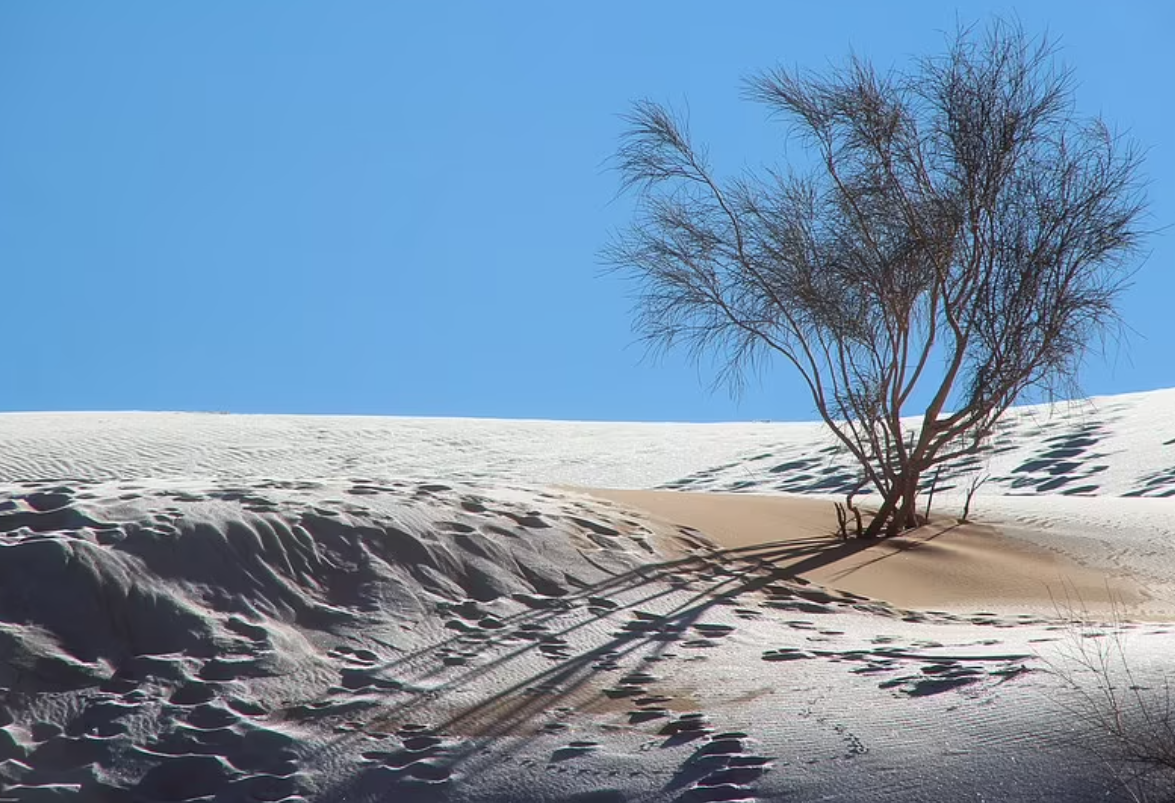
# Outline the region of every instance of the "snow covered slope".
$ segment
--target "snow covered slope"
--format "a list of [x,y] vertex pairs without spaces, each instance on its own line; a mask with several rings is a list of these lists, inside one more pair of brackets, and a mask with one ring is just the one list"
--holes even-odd
[[[839,493],[858,476],[851,461],[819,423],[742,423],[718,424],[612,423],[376,417],[248,416],[194,413],[0,413],[0,481],[55,479],[217,478],[221,479],[391,477],[577,485],[595,487]],[[939,491],[978,470],[992,475],[983,494],[1065,494],[1160,497],[1175,494],[1175,389],[1015,409],[996,432],[989,454],[955,467],[941,478]]]
[[[1065,686],[1049,665],[1081,669],[1053,647],[1117,632],[1129,641],[1137,679],[1159,684],[1174,646],[1167,626],[1151,624],[1084,630],[1029,612],[965,610],[913,611],[807,582],[776,567],[767,549],[720,550],[704,535],[559,486],[836,494],[855,473],[818,424],[626,424],[149,413],[0,414],[0,801],[473,801],[958,800],[1125,799],[1109,768],[1089,759],[1101,736],[1068,712]],[[975,510],[1022,530],[1036,543],[1175,586],[1171,512],[1175,493],[1175,391],[1098,399],[1092,405],[1018,411],[993,441],[993,453],[940,479],[946,497],[975,470],[991,474]]]

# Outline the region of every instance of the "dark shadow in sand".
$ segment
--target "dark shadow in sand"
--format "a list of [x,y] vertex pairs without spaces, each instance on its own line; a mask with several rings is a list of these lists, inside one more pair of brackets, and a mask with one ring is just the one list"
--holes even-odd
[[[745,595],[763,592],[784,608],[790,598],[810,612],[814,606],[831,614],[839,606],[852,607],[865,600],[812,587],[800,576],[874,547],[877,542],[845,541],[833,535],[734,548],[698,550],[686,557],[638,567],[551,601],[549,609],[530,610],[500,619],[501,626],[486,638],[512,637],[526,627],[543,628],[541,639],[525,642],[488,661],[467,668],[423,694],[404,692],[364,723],[363,732],[394,732],[421,710],[445,708],[445,697],[458,697],[485,674],[534,655],[545,641],[563,641],[567,635],[612,616],[620,628],[604,642],[586,651],[559,657],[550,667],[532,673],[472,705],[461,706],[445,720],[429,724],[429,732],[452,739],[453,745],[434,757],[453,771],[475,772],[482,761],[505,762],[538,736],[551,711],[574,697],[579,710],[618,700],[650,693],[639,680],[626,687],[617,681],[616,665],[639,654],[642,666],[652,672],[667,651],[680,647],[682,640],[700,637],[694,628],[714,606],[735,605]],[[381,674],[415,669],[417,680],[446,671],[437,653],[469,642],[465,633],[379,666]],[[386,772],[366,781],[364,774],[331,794],[365,800],[397,799]],[[569,609],[624,593],[627,599],[644,588],[648,593],[608,609],[595,604],[592,617],[569,626],[551,627]],[[688,590],[689,597],[660,615],[636,613],[658,599]],[[359,733],[346,733],[324,750],[333,751],[361,750]],[[671,733],[663,746],[699,738],[709,732],[704,729],[695,732]],[[482,752],[486,744],[507,736],[516,737],[510,744],[498,744],[489,757]],[[551,760],[564,760],[572,754],[565,748]],[[648,722],[655,731],[666,720]],[[635,617],[627,623],[621,617],[626,611]],[[392,755],[392,764],[409,757]],[[869,605],[875,611],[885,606]]]

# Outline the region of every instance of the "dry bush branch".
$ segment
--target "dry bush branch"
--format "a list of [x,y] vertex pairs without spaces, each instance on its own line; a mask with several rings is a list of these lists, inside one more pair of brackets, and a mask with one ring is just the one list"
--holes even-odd
[[1131,275],[1145,233],[1140,150],[1095,117],[1084,121],[1075,113],[1073,82],[1048,39],[1032,39],[1017,26],[997,21],[984,29],[960,28],[940,56],[917,60],[908,70],[883,73],[857,57],[825,76],[784,69],[766,70],[747,81],[747,95],[784,121],[815,162],[808,174],[780,167],[726,181],[716,175],[684,123],[667,108],[646,99],[632,106],[615,160],[622,186],[638,193],[634,222],[614,238],[604,260],[637,284],[636,326],[652,350],[684,347],[695,359],[709,353],[719,358],[718,380],[737,388],[746,371],[776,357],[798,370],[824,423],[858,463],[881,503],[863,535],[872,538],[918,525],[916,498],[925,471],[981,450],[986,436],[1018,397],[1030,390],[1046,394],[1071,388],[1089,345],[1118,325],[1116,303]]
[[1068,694],[1057,705],[1092,737],[1080,743],[1103,763],[1135,801],[1175,801],[1175,710],[1170,681],[1166,675],[1151,681],[1139,675],[1131,659],[1127,638],[1130,628],[1116,606],[1108,621],[1096,621],[1079,601],[1066,600],[1057,610],[1069,626],[1057,659],[1043,658],[1052,674],[1059,678]]

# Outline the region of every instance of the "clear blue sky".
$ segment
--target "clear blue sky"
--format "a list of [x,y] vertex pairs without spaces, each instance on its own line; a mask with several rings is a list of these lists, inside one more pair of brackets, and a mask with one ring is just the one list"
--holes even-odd
[[[1175,224],[1175,13],[1167,2],[1046,2],[1016,5],[921,3],[483,2],[163,2],[8,0],[0,5],[0,276],[3,288],[1,410],[125,409],[659,420],[807,419],[813,409],[795,376],[781,366],[737,399],[708,389],[710,374],[676,358],[647,363],[629,328],[628,287],[600,274],[597,252],[633,208],[604,164],[623,125],[616,116],[638,97],[689,104],[693,129],[727,171],[782,159],[781,129],[739,96],[742,77],[778,63],[820,68],[854,50],[886,66],[941,49],[943,31],[993,13],[1017,16],[1030,32],[1051,31],[1077,74],[1081,109],[1100,113],[1148,147],[1154,226]],[[1126,352],[1090,363],[1082,382],[1094,394],[1175,386],[1175,229],[1157,237],[1123,309],[1135,332]]]

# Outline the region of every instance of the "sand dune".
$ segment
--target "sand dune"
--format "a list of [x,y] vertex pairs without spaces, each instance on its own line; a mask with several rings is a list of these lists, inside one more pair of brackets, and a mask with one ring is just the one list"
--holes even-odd
[[[858,479],[852,462],[818,423],[767,422],[715,424],[622,423],[340,416],[224,415],[204,413],[1,413],[0,443],[5,445],[0,482],[50,479],[129,480],[140,479],[310,479],[364,477],[574,485],[603,488],[816,493],[839,493]],[[940,478],[939,491],[947,495],[978,469],[991,475],[983,495],[1161,497],[1175,492],[1171,443],[1175,438],[1175,391],[1171,390],[1097,398],[1082,403],[1016,408],[996,430],[990,452],[954,466]]]
[[[461,645],[436,652],[436,668],[457,667],[481,656],[479,636],[505,626],[480,604],[503,599],[520,611],[552,607],[577,589],[598,585],[656,555],[660,538],[637,523],[616,522],[587,501],[501,488],[490,498],[470,489],[434,483],[317,483],[273,481],[249,486],[159,482],[150,487],[88,482],[27,489],[0,495],[0,686],[5,689],[3,775],[17,799],[32,799],[67,781],[81,799],[189,799],[204,791],[245,798],[263,788],[284,797],[315,786],[302,776],[300,757],[318,741],[309,723],[378,706],[370,696],[400,693],[404,681],[383,673],[383,663],[396,656],[462,633]],[[108,779],[132,776],[149,764],[151,768],[126,788]]]
[[[1105,735],[1072,717],[1061,668],[1077,669],[1065,647],[1119,638],[1130,645],[1135,683],[1161,687],[1170,660],[1174,562],[1168,536],[1171,507],[1164,490],[1167,393],[1102,401],[1096,428],[1063,410],[1042,424],[1021,413],[988,468],[996,477],[976,503],[982,525],[954,526],[948,486],[935,528],[866,548],[833,539],[829,499],[778,494],[781,485],[815,494],[836,492],[841,460],[811,425],[626,425],[145,414],[0,415],[0,764],[0,801],[586,801],[1127,799],[1111,768],[1090,758]],[[1054,601],[1064,594],[1095,619],[1121,615],[1136,621],[1066,622]]]

